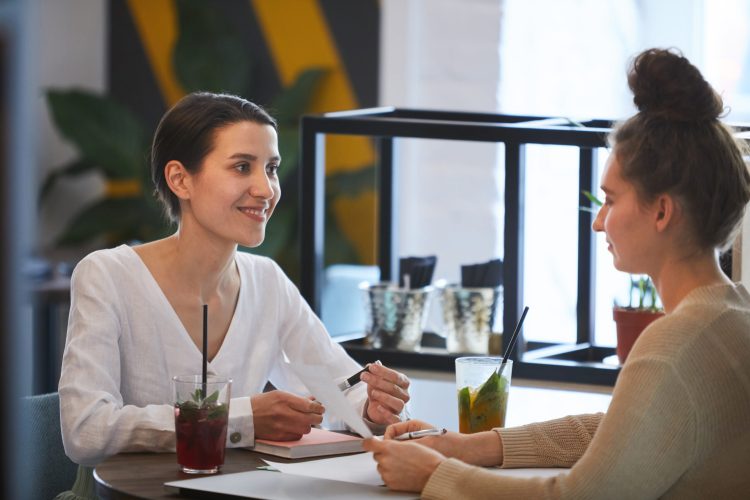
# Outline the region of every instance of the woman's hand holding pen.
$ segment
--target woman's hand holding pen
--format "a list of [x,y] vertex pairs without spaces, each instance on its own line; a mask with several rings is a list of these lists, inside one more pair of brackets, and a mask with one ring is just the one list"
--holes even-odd
[[361,374],[361,380],[367,384],[368,399],[366,413],[367,418],[373,422],[380,424],[391,424],[400,421],[400,415],[410,398],[408,391],[410,381],[404,374],[386,367],[379,363],[370,363],[367,371]]
[[364,450],[373,452],[373,456],[377,463],[377,469],[383,480],[388,487],[395,490],[417,492],[421,492],[429,478],[438,466],[447,458],[433,449],[418,444],[421,440],[426,438],[410,441],[382,440],[375,438],[370,438],[363,441]]
[[367,439],[363,442],[363,448],[367,451],[371,451],[378,464],[378,471],[386,484],[390,489],[418,492],[422,490],[437,467],[449,456],[474,465],[498,465],[502,463],[502,445],[499,435],[494,431],[490,431],[467,435],[454,432],[441,432],[440,435],[421,437],[417,439],[401,441],[395,439],[408,433],[433,428],[430,424],[417,420],[410,420],[392,425],[387,428],[383,440]]
[[[465,461],[462,452],[466,445],[464,442],[467,435],[460,434],[455,432],[447,432],[438,436],[429,436],[421,437],[412,442],[434,449],[446,457],[452,457],[461,459]],[[433,428],[433,426],[425,422],[418,420],[410,420],[390,425],[386,430],[384,436],[384,440],[394,440],[399,436],[412,432]]]
[[311,398],[302,397],[283,391],[275,390],[255,395],[251,399],[255,437],[275,440],[286,441],[298,440],[305,434],[310,432],[311,426],[321,424],[325,409],[321,403]]
[[[502,442],[498,433],[493,430],[471,434],[463,434],[449,431],[437,436],[431,436],[421,437],[413,442],[434,449],[447,457],[459,459],[467,463],[484,466],[494,466],[502,464],[503,451]],[[411,420],[391,425],[385,430],[384,440],[392,440],[407,433],[433,428],[431,424],[418,420]]]

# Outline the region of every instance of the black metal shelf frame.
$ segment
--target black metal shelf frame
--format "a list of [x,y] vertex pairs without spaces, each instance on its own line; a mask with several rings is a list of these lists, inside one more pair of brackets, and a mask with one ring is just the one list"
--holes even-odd
[[[525,151],[528,144],[573,146],[579,149],[579,189],[597,192],[597,149],[605,146],[612,123],[606,120],[591,120],[579,124],[563,118],[385,108],[373,108],[303,117],[301,123],[301,278],[300,291],[316,313],[320,313],[324,243],[324,139],[326,134],[367,136],[376,140],[379,157],[377,173],[379,203],[378,262],[383,280],[394,280],[398,264],[396,147],[398,138],[437,139],[504,143],[505,151],[504,289],[503,331],[511,332],[520,316],[523,293]],[[615,351],[590,345],[594,329],[594,236],[591,230],[592,213],[580,210],[578,227],[577,344],[566,350],[557,349],[550,357],[519,356],[519,348],[514,353],[514,376],[613,385],[620,368],[601,364],[601,357]],[[445,355],[446,362],[417,353],[393,353],[398,364],[451,370],[453,356]],[[387,363],[387,353],[345,344],[347,351],[361,361],[372,361],[378,357]],[[507,345],[509,335],[502,340]]]

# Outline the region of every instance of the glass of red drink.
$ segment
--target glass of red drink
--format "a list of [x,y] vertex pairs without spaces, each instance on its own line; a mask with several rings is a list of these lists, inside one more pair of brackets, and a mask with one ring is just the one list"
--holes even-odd
[[177,454],[177,460],[182,472],[194,474],[212,474],[219,471],[224,462],[231,386],[231,379],[210,375],[204,384],[200,375],[173,376],[175,391],[175,402],[174,406]]

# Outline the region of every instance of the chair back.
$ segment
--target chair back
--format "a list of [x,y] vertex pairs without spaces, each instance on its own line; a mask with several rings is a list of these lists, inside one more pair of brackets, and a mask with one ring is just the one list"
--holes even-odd
[[28,494],[28,498],[39,499],[53,499],[58,493],[71,489],[76,477],[77,465],[70,460],[65,454],[62,440],[60,420],[59,399],[58,392],[22,398],[22,411],[29,429],[25,434],[28,438],[27,448],[28,454],[28,463],[25,468],[24,479],[28,479],[28,484],[24,485],[24,489]]

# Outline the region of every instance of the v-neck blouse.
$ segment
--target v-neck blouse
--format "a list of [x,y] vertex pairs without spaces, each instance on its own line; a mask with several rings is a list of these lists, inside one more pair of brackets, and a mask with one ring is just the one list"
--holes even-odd
[[[122,244],[117,250],[122,249],[123,253],[131,253],[133,257],[133,272],[138,273],[138,277],[147,293],[151,294],[153,299],[159,303],[159,308],[163,310],[165,315],[170,317],[172,323],[178,327],[168,331],[181,337],[197,351],[198,355],[202,357],[202,353],[195,343],[157,281],[140,256],[130,247]],[[230,343],[229,339],[237,329],[239,305],[245,303],[245,290],[243,273],[239,272],[240,285],[237,303],[228,328],[221,345],[214,357],[209,363],[209,372],[216,360]],[[239,264],[236,257],[235,262],[239,270]]]
[[[92,253],[77,265],[71,280],[71,306],[59,387],[63,438],[66,452],[76,463],[94,465],[106,457],[125,451],[173,451],[175,447],[172,376],[200,373],[202,356],[156,281],[137,253],[130,247],[124,245]],[[240,276],[240,291],[234,315],[220,349],[209,364],[209,372],[232,378],[228,446],[250,446],[255,442],[250,397],[261,392],[268,381],[279,389],[302,395],[310,394],[293,369],[295,361],[326,365],[336,379],[347,377],[360,368],[330,336],[291,282],[274,262],[267,258],[238,252],[235,258]],[[366,391],[360,386],[346,395],[362,410],[366,397]]]

